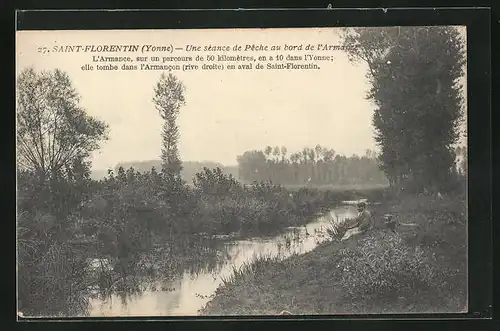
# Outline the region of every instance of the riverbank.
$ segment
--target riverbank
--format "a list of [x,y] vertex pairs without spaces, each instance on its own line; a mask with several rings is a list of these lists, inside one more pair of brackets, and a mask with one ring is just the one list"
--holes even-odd
[[[279,234],[289,227],[298,226],[303,226],[319,215],[341,205],[347,200],[355,200],[365,197],[371,200],[379,200],[388,191],[383,187],[375,187],[357,188],[352,186],[348,189],[342,190],[332,190],[304,187],[291,190],[279,185],[274,185],[268,182],[256,183],[244,186],[234,181],[230,178],[225,178],[223,174],[218,174],[217,184],[205,185],[198,184],[200,189],[193,191],[193,200],[195,204],[193,215],[189,219],[192,231],[201,232],[211,235],[226,235],[238,233],[240,239],[253,237],[272,236]],[[218,189],[213,192],[218,186],[223,187],[229,187],[232,189]],[[207,177],[216,176],[210,173]]]
[[[330,314],[456,312],[465,310],[467,294],[466,261],[466,201],[461,197],[421,197],[413,196],[399,200],[385,201],[381,204],[372,206],[372,214],[377,221],[375,229],[366,235],[343,242],[334,241],[322,244],[311,252],[281,261],[273,257],[261,258],[237,271],[218,288],[213,299],[199,312],[203,315],[262,315],[277,314],[284,309],[296,314]],[[398,226],[396,235],[385,229],[381,221],[381,216],[388,212],[394,213],[400,223],[416,223],[416,227]]]

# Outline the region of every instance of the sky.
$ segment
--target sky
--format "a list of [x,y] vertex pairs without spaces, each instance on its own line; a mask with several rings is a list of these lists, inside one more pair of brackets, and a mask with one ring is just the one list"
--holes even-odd
[[[237,156],[249,150],[263,149],[267,146],[285,146],[290,153],[319,144],[346,155],[363,154],[366,149],[376,150],[371,121],[373,106],[364,98],[369,87],[365,77],[366,67],[363,63],[351,64],[342,50],[315,53],[315,55],[332,55],[335,60],[321,65],[321,70],[201,71],[175,71],[174,73],[186,86],[186,105],[181,108],[178,120],[181,136],[179,143],[180,158],[184,161],[212,161],[235,166]],[[154,87],[162,71],[82,71],[82,64],[92,64],[92,55],[119,56],[123,55],[144,56],[139,53],[38,53],[38,47],[47,46],[50,50],[55,45],[141,44],[170,45],[183,48],[187,45],[215,45],[256,44],[273,45],[324,44],[339,45],[338,28],[298,29],[177,30],[91,31],[17,31],[17,72],[29,66],[39,70],[59,68],[67,72],[81,97],[81,104],[89,114],[106,122],[110,128],[109,138],[93,156],[93,170],[112,168],[121,162],[159,159],[161,148],[161,131],[162,121],[152,102]],[[195,55],[184,51],[176,51],[176,56]],[[263,52],[254,55],[271,55],[275,52]],[[294,54],[306,54],[305,50]],[[252,55],[246,51],[240,55]],[[155,54],[161,56],[170,54]]]

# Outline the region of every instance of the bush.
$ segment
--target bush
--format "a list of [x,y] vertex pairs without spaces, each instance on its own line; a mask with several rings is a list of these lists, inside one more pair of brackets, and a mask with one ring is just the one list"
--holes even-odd
[[345,219],[339,220],[333,221],[335,220],[330,220],[330,224],[326,229],[327,234],[328,234],[333,241],[340,241],[343,237],[349,228],[352,221],[351,219],[347,218]]
[[386,299],[393,300],[405,295],[412,295],[418,292],[441,285],[436,282],[438,271],[429,265],[427,252],[421,247],[410,247],[399,235],[383,232],[376,232],[358,240],[356,247],[343,249],[339,252],[341,259],[339,266],[342,270],[340,285],[351,299],[355,300],[378,299]]
[[241,192],[243,188],[241,184],[233,178],[231,174],[228,175],[222,172],[222,170],[218,167],[212,170],[205,167],[202,172],[197,173],[193,179],[193,183],[197,191],[201,192],[201,193],[206,195],[223,196],[227,196],[233,194],[237,194]]

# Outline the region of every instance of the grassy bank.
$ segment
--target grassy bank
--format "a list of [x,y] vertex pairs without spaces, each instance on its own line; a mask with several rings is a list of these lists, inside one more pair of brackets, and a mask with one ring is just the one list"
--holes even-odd
[[[277,314],[283,310],[288,310],[294,314],[339,314],[374,313],[441,312],[455,312],[466,310],[466,205],[464,199],[447,197],[443,198],[413,196],[400,200],[387,201],[372,208],[373,214],[377,222],[375,229],[366,235],[343,242],[334,241],[321,245],[311,252],[281,261],[271,257],[261,258],[237,271],[219,287],[214,298],[199,312],[204,315],[265,314]],[[417,223],[417,227],[398,226],[396,234],[386,230],[380,220],[382,215],[388,212],[394,213],[400,223]]]

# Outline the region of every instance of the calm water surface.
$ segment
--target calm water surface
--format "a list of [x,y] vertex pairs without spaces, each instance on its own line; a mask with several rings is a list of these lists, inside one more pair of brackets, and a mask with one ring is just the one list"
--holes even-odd
[[222,283],[222,279],[231,275],[234,267],[238,268],[261,255],[270,255],[285,258],[293,254],[303,254],[312,250],[321,242],[327,239],[325,231],[332,220],[354,217],[356,214],[355,201],[346,203],[349,205],[334,209],[324,216],[320,216],[305,226],[290,228],[284,233],[272,238],[256,238],[248,240],[236,240],[228,242],[224,245],[226,259],[211,271],[202,271],[196,274],[186,271],[181,277],[155,284],[154,287],[136,294],[124,297],[114,294],[106,299],[92,299],[90,316],[194,316],[210,300],[218,286]]

